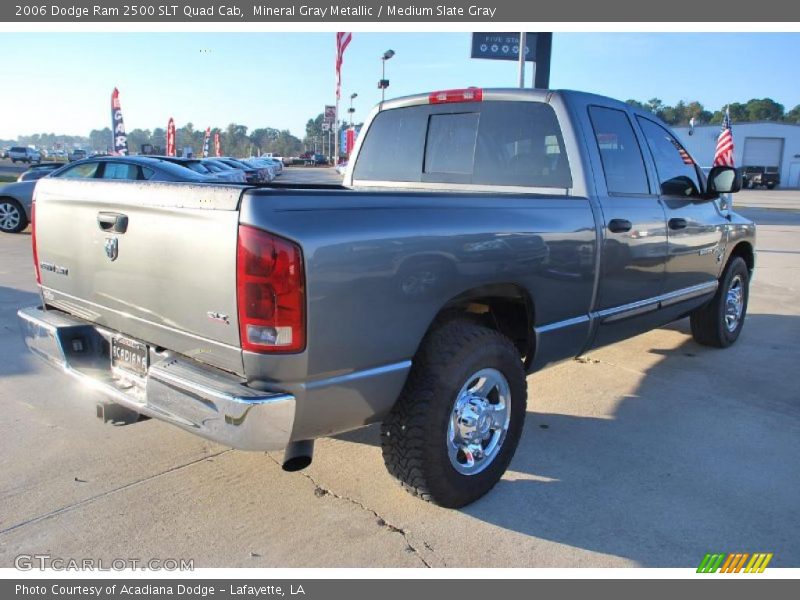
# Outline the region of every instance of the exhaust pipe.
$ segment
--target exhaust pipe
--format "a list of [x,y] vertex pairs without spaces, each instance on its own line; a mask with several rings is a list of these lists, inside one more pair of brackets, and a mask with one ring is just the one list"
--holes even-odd
[[283,462],[282,467],[284,471],[291,472],[295,472],[304,469],[310,465],[312,461],[314,445],[314,440],[304,440],[289,443],[284,452]]

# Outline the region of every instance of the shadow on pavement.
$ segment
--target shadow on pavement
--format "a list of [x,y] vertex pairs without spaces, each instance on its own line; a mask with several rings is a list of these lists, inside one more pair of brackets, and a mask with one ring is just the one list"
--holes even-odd
[[[706,552],[774,552],[773,566],[800,566],[800,515],[797,509],[800,496],[800,402],[796,371],[786,371],[797,360],[800,317],[750,314],[740,342],[728,350],[707,349],[688,338],[676,348],[649,350],[663,357],[643,374],[635,390],[622,397],[610,418],[601,418],[537,412],[535,390],[530,399],[524,434],[508,474],[492,492],[461,512],[508,530],[596,552],[628,558],[645,567],[694,567]],[[338,436],[357,443],[380,444],[376,427]],[[688,319],[668,327],[688,334]],[[586,368],[606,369],[602,361]]]
[[0,358],[0,377],[30,371],[29,366],[32,359],[22,340],[18,324],[17,309],[34,305],[40,302],[38,294],[4,286],[0,286]]

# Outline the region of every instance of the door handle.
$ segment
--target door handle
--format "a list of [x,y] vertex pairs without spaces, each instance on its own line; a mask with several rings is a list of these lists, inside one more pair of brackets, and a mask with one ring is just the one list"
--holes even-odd
[[682,218],[673,218],[668,220],[668,224],[669,228],[673,230],[685,229],[687,227],[687,223],[686,219]]
[[126,232],[128,224],[128,216],[120,213],[106,212],[100,212],[97,216],[97,222],[100,229],[104,231],[113,232],[123,234]]
[[622,219],[612,219],[608,224],[608,228],[611,232],[616,233],[620,233],[630,231],[632,227],[632,223],[628,220]]

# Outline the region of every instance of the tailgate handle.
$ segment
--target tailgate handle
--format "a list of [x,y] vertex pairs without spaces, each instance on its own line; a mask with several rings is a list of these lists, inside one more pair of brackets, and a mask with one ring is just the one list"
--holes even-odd
[[118,233],[125,233],[128,225],[128,216],[120,213],[104,212],[100,212],[97,216],[98,225],[102,231],[112,231]]

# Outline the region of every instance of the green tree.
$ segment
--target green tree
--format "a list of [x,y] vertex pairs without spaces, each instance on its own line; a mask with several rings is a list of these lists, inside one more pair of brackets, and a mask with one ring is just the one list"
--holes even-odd
[[790,123],[800,124],[800,104],[799,104],[785,114],[784,120]]
[[100,152],[107,152],[111,150],[112,136],[111,129],[107,127],[100,130],[95,129],[90,132],[89,137],[89,143],[92,150]]
[[776,102],[770,98],[765,98],[761,99],[750,99],[745,106],[748,120],[753,121],[779,121],[783,119],[785,110],[783,105]]

